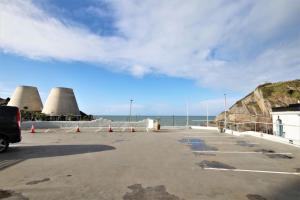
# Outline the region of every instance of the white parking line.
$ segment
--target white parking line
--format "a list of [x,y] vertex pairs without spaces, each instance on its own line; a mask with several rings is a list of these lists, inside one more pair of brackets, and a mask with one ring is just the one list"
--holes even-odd
[[[205,143],[209,145],[220,144],[240,144],[236,142],[205,142]],[[202,143],[204,142],[195,141],[188,141],[190,142],[186,142],[186,144]],[[244,143],[247,145],[251,145],[258,144],[260,143]]]
[[207,154],[212,153],[227,154],[268,154],[289,155],[293,153],[287,152],[280,153],[270,152],[258,152],[248,151],[250,152],[242,151],[243,152],[235,151],[194,151],[192,152],[199,153],[209,153]]
[[224,137],[225,138],[236,137],[238,136],[222,136],[224,135],[220,136],[204,136],[198,135],[200,136],[192,135],[194,136],[188,135],[183,135],[184,137],[199,138],[216,138],[214,137],[220,138]]
[[239,169],[234,169],[218,168],[205,168],[207,167],[203,168],[203,169],[208,170],[223,171],[227,171],[242,172],[259,173],[276,174],[292,175],[296,175],[300,176],[300,173],[294,172],[289,172],[273,171],[269,171],[259,170],[255,170]]

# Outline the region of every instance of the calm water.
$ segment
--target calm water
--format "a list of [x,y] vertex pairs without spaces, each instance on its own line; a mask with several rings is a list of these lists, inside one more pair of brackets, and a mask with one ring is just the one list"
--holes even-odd
[[[138,121],[149,118],[159,120],[162,126],[185,126],[187,122],[187,117],[185,116],[132,116],[132,121]],[[114,121],[129,121],[129,116],[118,116],[106,115],[100,116],[102,115],[96,115],[98,116],[94,116],[94,118],[102,118],[100,117]],[[201,121],[201,122],[198,120],[206,120],[206,116],[189,116],[189,125],[201,125],[199,124],[204,125],[206,124],[206,121]],[[208,119],[210,120],[212,120],[216,117],[214,116],[209,116]]]

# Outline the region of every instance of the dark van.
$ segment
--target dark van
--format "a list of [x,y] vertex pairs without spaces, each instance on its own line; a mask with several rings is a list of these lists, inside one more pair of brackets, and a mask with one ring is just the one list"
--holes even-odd
[[19,109],[17,107],[7,106],[0,106],[0,153],[4,152],[7,150],[10,143],[16,143],[21,141],[21,132],[20,128],[21,122],[21,117]]

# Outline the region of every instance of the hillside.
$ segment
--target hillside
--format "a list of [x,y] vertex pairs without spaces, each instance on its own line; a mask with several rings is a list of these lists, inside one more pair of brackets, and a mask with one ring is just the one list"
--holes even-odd
[[3,105],[7,105],[8,101],[9,103],[10,98],[4,99],[0,98],[0,106]]
[[[228,109],[227,117],[228,121],[238,122],[247,121],[270,122],[271,118],[270,112],[272,107],[286,106],[293,103],[297,103],[300,99],[300,80],[294,80],[292,81],[281,82],[273,83],[267,83],[259,86],[252,92],[245,97],[235,103],[232,107]],[[215,120],[218,121],[224,120],[224,112],[217,116]]]

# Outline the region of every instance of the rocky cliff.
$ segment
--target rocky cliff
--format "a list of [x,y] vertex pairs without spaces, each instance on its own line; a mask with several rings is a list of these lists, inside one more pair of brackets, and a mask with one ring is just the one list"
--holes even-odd
[[[300,102],[300,79],[298,80],[289,81],[283,82],[271,83],[267,83],[259,86],[252,92],[245,97],[238,101],[231,107],[229,108],[226,116],[228,121],[236,122],[249,121],[267,122],[271,122],[271,116],[270,114],[272,107],[286,106],[290,104]],[[224,120],[224,112],[217,116],[215,120],[218,121]]]

